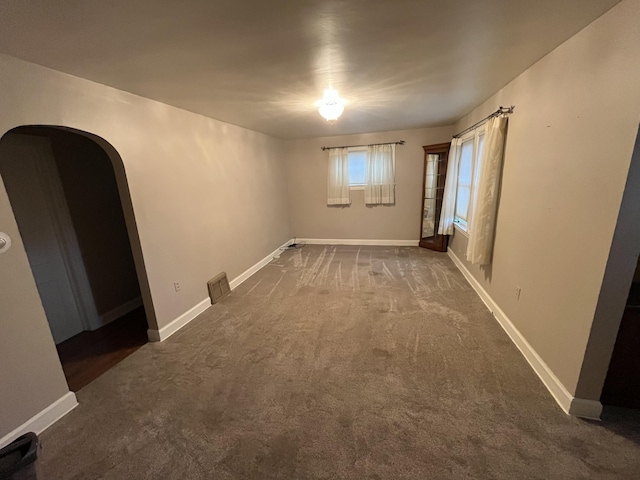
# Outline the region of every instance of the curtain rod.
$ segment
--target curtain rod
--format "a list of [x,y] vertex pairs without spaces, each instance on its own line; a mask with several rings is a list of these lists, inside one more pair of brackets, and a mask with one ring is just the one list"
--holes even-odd
[[458,138],[466,133],[471,131],[485,123],[490,119],[499,116],[503,114],[509,114],[513,113],[515,106],[513,105],[510,107],[504,107],[500,106],[499,109],[494,112],[478,122],[464,130],[454,135],[453,138]]
[[379,143],[371,144],[359,145],[339,146],[329,147],[323,146],[322,145],[321,150],[325,150],[341,148],[363,147],[382,145],[390,145],[394,144],[399,145],[404,145],[405,141],[404,140],[400,140],[400,141],[393,142]]

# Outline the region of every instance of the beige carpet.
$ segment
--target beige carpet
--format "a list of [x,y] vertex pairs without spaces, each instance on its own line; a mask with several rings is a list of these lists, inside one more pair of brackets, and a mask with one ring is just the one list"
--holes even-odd
[[446,255],[416,248],[307,246],[299,250],[288,251],[165,342],[146,345],[77,394],[81,406],[41,435],[44,447],[41,463],[46,479],[558,479],[640,479],[640,417],[635,411],[607,411],[604,422],[586,422],[564,414],[478,297]]

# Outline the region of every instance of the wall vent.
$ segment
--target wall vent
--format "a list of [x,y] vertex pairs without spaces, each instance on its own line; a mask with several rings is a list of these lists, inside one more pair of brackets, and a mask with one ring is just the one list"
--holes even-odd
[[231,291],[227,277],[226,272],[222,272],[207,282],[210,297],[213,304],[217,303],[223,297],[231,292]]

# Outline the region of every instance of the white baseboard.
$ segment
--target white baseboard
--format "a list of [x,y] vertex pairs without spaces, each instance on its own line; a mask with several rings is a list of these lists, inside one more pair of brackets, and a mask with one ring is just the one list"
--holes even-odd
[[199,315],[201,313],[211,306],[211,302],[210,298],[206,298],[190,309],[172,321],[167,325],[159,329],[149,329],[147,333],[149,341],[154,342],[161,342],[168,338]]
[[372,239],[323,239],[301,238],[295,238],[296,243],[306,242],[307,244],[330,245],[345,245],[378,246],[419,246],[419,240],[394,240]]
[[600,420],[603,407],[600,401],[590,400],[573,397],[567,413],[571,415],[583,418],[595,420]]
[[135,298],[105,313],[100,315],[101,326],[107,325],[109,323],[125,315],[138,308],[143,304],[141,296]]
[[[212,305],[210,298],[206,298],[193,307],[189,310],[172,321],[167,325],[158,330],[154,329],[149,329],[147,333],[149,341],[156,342],[163,341],[183,327]],[[237,288],[238,286],[280,254],[289,244],[293,243],[292,239],[286,242],[280,247],[268,255],[234,279],[229,282],[231,290]]]
[[229,282],[232,291],[258,271],[269,263],[276,257],[278,257],[283,250],[289,245],[293,243],[293,239],[290,239],[271,253],[251,267]]
[[599,419],[602,411],[602,404],[598,401],[574,398],[553,372],[513,324],[506,315],[450,248],[447,251],[451,259],[483,301],[507,334],[520,351],[559,405],[567,414],[592,419]]
[[4,447],[20,436],[28,432],[33,432],[39,434],[72,410],[78,405],[76,397],[73,392],[69,392],[18,427],[0,439],[0,448]]

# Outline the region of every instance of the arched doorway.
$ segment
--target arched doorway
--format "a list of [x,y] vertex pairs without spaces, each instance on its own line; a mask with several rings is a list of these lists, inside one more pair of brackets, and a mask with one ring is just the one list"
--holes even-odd
[[122,161],[116,151],[104,140],[88,133],[62,127],[44,126],[21,126],[8,131],[0,140],[0,170],[28,257],[31,268],[70,389],[76,391],[92,381],[145,343],[148,320],[155,324],[148,294],[148,286]]

